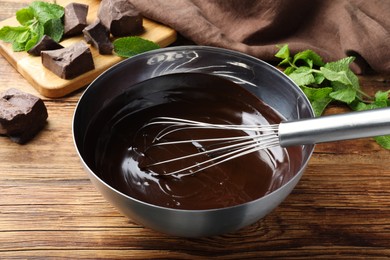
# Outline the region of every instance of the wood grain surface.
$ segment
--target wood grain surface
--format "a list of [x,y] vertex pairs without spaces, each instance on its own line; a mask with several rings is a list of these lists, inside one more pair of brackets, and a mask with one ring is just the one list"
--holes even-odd
[[[95,47],[90,47],[94,62],[95,69],[87,72],[73,79],[62,79],[43,66],[41,61],[41,57],[35,57],[24,52],[14,52],[12,49],[12,44],[0,41],[0,52],[10,63],[18,71],[25,77],[30,84],[34,87],[43,95],[47,97],[61,97],[74,91],[88,84],[104,71],[113,65],[124,59],[116,55],[100,55]],[[176,40],[176,33],[173,29],[144,18],[143,22],[144,32],[140,35],[141,37],[155,42],[164,48]],[[94,22],[97,18],[97,12],[100,4],[100,0],[80,0],[77,2],[89,5],[87,21],[89,24]],[[60,43],[65,47],[84,40],[82,35],[78,36],[64,38]],[[12,17],[0,22],[0,27],[7,26],[15,26],[19,25],[14,15]],[[70,0],[58,0],[57,4],[64,6],[74,1]]]
[[[73,146],[71,124],[74,108],[83,89],[62,98],[50,99],[40,94],[0,55],[0,92],[12,87],[40,96],[48,108],[49,118],[46,126],[35,139],[25,145],[17,145],[4,136],[0,138],[0,259],[208,259],[212,258],[221,259],[384,259],[390,258],[390,151],[383,150],[371,139],[337,142],[318,145],[306,171],[301,180],[290,196],[273,212],[256,223],[235,233],[208,238],[186,239],[164,235],[143,227],[126,218],[116,211],[94,188],[83,170]],[[380,76],[361,76],[361,84],[370,94],[377,90],[390,88],[390,75]],[[13,15],[14,11],[26,4],[27,0],[0,0],[0,19],[5,19]],[[347,108],[335,105],[328,109],[327,113],[347,112]]]

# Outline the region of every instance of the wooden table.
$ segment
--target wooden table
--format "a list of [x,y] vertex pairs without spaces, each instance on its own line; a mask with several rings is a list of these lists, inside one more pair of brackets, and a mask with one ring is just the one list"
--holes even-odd
[[[371,139],[337,142],[318,145],[303,178],[288,198],[273,212],[255,224],[232,234],[202,239],[182,239],[158,233],[142,227],[118,213],[94,188],[82,168],[73,146],[71,128],[72,117],[76,103],[83,89],[64,98],[50,99],[42,97],[48,109],[49,117],[47,126],[35,139],[25,145],[17,145],[4,136],[0,138],[0,259],[55,259],[59,258],[80,259],[144,259],[149,258],[170,259],[174,258],[197,259],[214,257],[219,259],[268,258],[297,259],[318,257],[326,259],[349,258],[390,258],[390,151],[382,149]],[[4,58],[0,56],[0,91],[13,87],[40,96],[8,63]],[[369,92],[390,88],[390,76],[361,76],[361,85]],[[7,18],[28,1],[0,0],[0,20]],[[346,107],[334,106],[328,109],[326,113],[337,113],[346,111]]]

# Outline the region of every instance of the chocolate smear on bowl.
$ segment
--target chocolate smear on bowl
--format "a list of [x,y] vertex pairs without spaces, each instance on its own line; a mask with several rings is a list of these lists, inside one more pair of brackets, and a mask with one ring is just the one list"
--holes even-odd
[[33,138],[44,126],[48,117],[48,113],[45,104],[40,98],[28,93],[23,92],[17,89],[11,88],[0,94],[0,134],[7,136],[13,141],[20,144],[24,144]]
[[82,41],[80,41],[68,47],[62,49],[47,51],[42,51],[41,55],[42,59],[42,65],[48,69],[58,76],[64,79],[71,79],[76,77],[86,72],[94,69],[94,64],[92,55],[90,49],[88,45]]
[[[191,175],[176,175],[166,176],[158,173],[169,172],[194,164],[193,159],[176,161],[169,165],[163,165],[150,168],[144,166],[150,163],[167,159],[208,149],[207,143],[196,142],[183,145],[153,147],[153,140],[162,129],[158,126],[143,127],[152,119],[161,116],[175,117],[211,123],[222,124],[263,125],[280,123],[283,118],[279,113],[242,87],[221,77],[197,73],[179,73],[155,77],[132,86],[126,91],[106,104],[89,125],[84,145],[87,164],[101,179],[115,189],[136,199],[152,204],[169,208],[199,210],[230,207],[258,199],[274,191],[290,180],[302,166],[302,147],[275,147],[242,156]],[[178,132],[170,136],[174,140],[196,140],[204,138],[223,137],[227,135],[240,136],[257,134],[243,131],[228,132],[224,130],[206,129],[189,129],[188,131]]]

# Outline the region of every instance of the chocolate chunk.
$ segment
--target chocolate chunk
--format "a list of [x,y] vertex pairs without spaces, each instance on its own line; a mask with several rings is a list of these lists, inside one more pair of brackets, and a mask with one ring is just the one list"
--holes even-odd
[[141,33],[143,30],[142,19],[142,15],[134,7],[128,0],[102,0],[99,7],[98,13],[98,17],[103,25],[110,31],[113,36],[118,37],[133,35]]
[[9,136],[13,141],[21,144],[25,143],[31,139],[45,126],[48,115],[46,107],[41,99],[33,95],[12,88],[0,94],[0,134]]
[[70,3],[65,7],[64,12],[64,35],[67,36],[72,36],[76,35],[81,34],[83,29],[87,26],[88,5],[77,3]]
[[76,77],[86,72],[94,69],[94,64],[92,55],[90,50],[86,43],[80,41],[68,47],[61,49],[49,51],[42,51],[41,55],[42,59],[42,64],[48,69],[60,77],[64,79],[71,79]]
[[41,55],[41,51],[48,50],[54,50],[64,48],[63,46],[55,41],[50,37],[46,35],[44,35],[38,43],[29,50],[28,51],[29,54],[35,56],[39,56]]
[[101,54],[112,54],[113,46],[113,45],[110,40],[110,33],[106,27],[98,20],[92,24],[87,26],[83,31],[84,37],[87,42],[92,44],[94,47],[98,49],[100,55]]

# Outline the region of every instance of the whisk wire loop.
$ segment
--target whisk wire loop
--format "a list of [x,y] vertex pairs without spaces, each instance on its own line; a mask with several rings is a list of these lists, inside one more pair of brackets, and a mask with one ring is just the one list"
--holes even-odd
[[[233,159],[239,157],[261,150],[273,147],[279,145],[278,132],[278,125],[238,125],[214,124],[178,118],[166,117],[158,117],[144,126],[161,125],[167,125],[155,137],[150,148],[160,146],[164,146],[191,143],[213,142],[209,147],[215,147],[217,148],[207,149],[190,154],[169,159],[157,162],[147,165],[147,168],[170,163],[186,159],[197,157],[205,155],[211,159],[204,159],[200,162],[196,162],[187,167],[182,168],[171,172],[164,172],[164,175],[179,175],[184,176],[193,174]],[[222,129],[246,131],[251,131],[255,134],[248,135],[229,137],[208,138],[168,141],[161,141],[167,136],[179,131],[191,130],[192,129]]]

